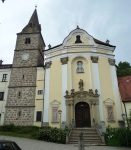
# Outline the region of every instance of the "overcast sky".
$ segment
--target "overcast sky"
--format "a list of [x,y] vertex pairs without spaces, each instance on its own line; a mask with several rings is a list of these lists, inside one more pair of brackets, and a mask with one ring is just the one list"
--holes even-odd
[[12,64],[13,60],[14,51],[16,43],[16,37],[17,39],[16,33],[19,33],[27,24],[35,8],[35,4],[37,4],[37,9],[39,21],[41,25],[42,29],[42,33],[44,40],[46,44],[46,50],[48,47],[49,42],[53,46],[57,45],[62,43],[64,39],[70,32],[76,28],[76,23],[78,22],[80,28],[85,30],[91,35],[95,38],[104,42],[108,39],[110,40],[110,44],[117,46],[114,53],[117,65],[121,61],[128,61],[131,65],[131,46],[130,48],[131,40],[131,0],[6,0],[4,4],[0,1],[0,60],[4,60],[3,64]]

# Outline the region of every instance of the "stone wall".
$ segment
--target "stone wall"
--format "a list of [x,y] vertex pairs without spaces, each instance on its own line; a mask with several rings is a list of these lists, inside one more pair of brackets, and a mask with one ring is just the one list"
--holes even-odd
[[[36,67],[33,67],[29,68],[12,68],[12,70],[11,74],[9,87],[16,86],[36,86],[36,80],[37,72]],[[24,78],[23,80],[23,76],[24,74]]]
[[[13,67],[24,67],[29,66],[27,67],[32,66],[43,66],[44,64],[44,59],[42,55],[42,53],[40,53],[40,50],[22,50],[20,51],[15,51],[13,63]],[[29,59],[28,60],[24,60],[22,59],[22,55],[26,53],[30,54],[29,55]]]
[[[8,124],[12,123],[16,125],[17,127],[17,125],[24,126],[33,126],[34,122],[33,124],[34,120],[34,107],[6,107],[5,119],[4,124]],[[21,111],[21,116],[19,116],[19,111]]]
[[[9,88],[7,102],[6,106],[35,106],[35,91],[36,87],[24,87],[18,88],[18,87],[16,88]],[[18,96],[19,92],[21,92],[21,94],[20,99]]]

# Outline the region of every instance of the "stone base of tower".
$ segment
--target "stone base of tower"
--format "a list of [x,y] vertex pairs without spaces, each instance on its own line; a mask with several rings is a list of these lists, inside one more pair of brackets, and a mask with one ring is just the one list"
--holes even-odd
[[19,126],[33,126],[34,124],[34,107],[30,106],[32,107],[27,107],[29,106],[25,107],[24,106],[22,107],[17,107],[9,106],[5,108],[7,109],[6,110],[4,122],[5,125],[13,123],[14,125]]

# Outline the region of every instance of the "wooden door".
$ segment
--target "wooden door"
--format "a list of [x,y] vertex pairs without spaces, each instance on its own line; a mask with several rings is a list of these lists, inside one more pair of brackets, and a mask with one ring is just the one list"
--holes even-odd
[[75,107],[75,113],[76,127],[91,127],[90,113],[90,109],[88,103],[82,102],[78,103],[77,103]]

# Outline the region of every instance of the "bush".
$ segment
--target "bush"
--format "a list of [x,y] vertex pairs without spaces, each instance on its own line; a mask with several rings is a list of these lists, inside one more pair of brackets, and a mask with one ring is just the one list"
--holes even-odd
[[[120,127],[122,128],[111,128],[109,125],[106,129],[105,137],[106,145],[109,146],[127,146],[126,134],[125,128]],[[127,130],[128,142],[128,143],[131,148],[131,130],[127,129],[126,130]]]
[[51,127],[50,127],[48,128],[39,129],[39,132],[37,134],[37,139],[40,140],[51,142],[60,143],[65,144],[67,130],[69,129],[64,129],[64,130],[56,128],[55,126],[55,128]]
[[68,128],[65,128],[64,130],[57,128],[49,127],[45,127],[29,126],[14,126],[14,124],[12,124],[8,125],[0,126],[0,131],[13,133],[27,135],[27,137],[29,137],[35,139],[46,141],[58,143],[65,143],[66,138],[66,134],[68,130]]

